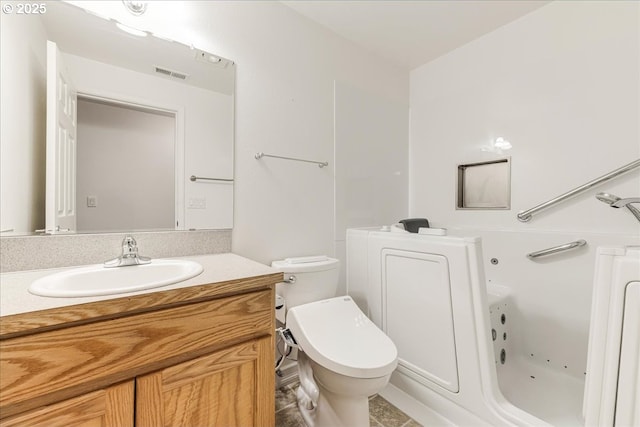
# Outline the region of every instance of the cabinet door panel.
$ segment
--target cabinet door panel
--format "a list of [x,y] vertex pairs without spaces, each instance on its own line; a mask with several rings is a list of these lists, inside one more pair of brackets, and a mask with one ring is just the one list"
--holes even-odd
[[24,427],[28,426],[57,427],[110,427],[114,426],[133,427],[134,416],[133,412],[134,406],[134,380],[43,407],[0,421],[0,427]]
[[[273,380],[266,379],[273,376],[273,363],[271,363],[271,338],[267,337],[238,345],[141,377],[137,378],[136,421],[137,427],[181,426],[250,426],[273,425],[273,397]],[[262,407],[269,405],[268,409]]]

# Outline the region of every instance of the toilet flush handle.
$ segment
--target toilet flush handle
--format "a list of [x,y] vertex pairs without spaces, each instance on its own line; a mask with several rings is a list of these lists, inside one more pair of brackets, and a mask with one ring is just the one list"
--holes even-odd
[[291,276],[285,277],[284,281],[285,283],[294,284],[296,281],[297,280],[295,275],[289,275]]

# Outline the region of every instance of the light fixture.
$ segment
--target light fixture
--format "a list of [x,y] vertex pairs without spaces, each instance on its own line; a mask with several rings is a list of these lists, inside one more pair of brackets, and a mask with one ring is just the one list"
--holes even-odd
[[123,3],[128,11],[132,14],[136,16],[139,16],[145,13],[146,10],[149,2],[143,1],[123,0]]
[[141,37],[145,37],[149,34],[145,31],[141,30],[131,27],[128,26],[118,22],[114,24],[120,29],[132,35],[133,35]]

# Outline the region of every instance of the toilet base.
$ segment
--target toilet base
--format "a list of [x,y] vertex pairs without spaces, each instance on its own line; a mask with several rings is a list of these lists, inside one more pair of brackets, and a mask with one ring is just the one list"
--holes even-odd
[[308,427],[369,427],[369,396],[378,393],[388,382],[390,375],[373,378],[359,378],[347,377],[327,369],[311,360],[303,351],[298,351],[298,367],[300,386],[297,391],[298,408],[304,420]]
[[369,402],[368,397],[349,397],[342,395],[337,395],[327,390],[320,386],[320,394],[317,403],[312,409],[308,409],[309,405],[309,401],[301,386],[297,393],[299,410],[304,420],[308,427],[367,427],[370,425],[369,416]]

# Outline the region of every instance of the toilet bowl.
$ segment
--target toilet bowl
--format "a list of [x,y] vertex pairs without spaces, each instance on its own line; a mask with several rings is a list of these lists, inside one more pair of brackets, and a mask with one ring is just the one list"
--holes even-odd
[[337,287],[338,260],[326,257],[306,257],[274,262],[273,266],[283,271],[288,282],[279,284],[277,292],[284,297],[286,308],[286,326],[298,345],[298,371],[300,386],[297,392],[299,409],[308,427],[369,426],[368,397],[377,393],[384,388],[397,364],[397,351],[394,344],[359,308],[349,296],[332,297]]
[[[320,391],[315,403],[311,393],[306,393],[308,400],[298,392],[301,413],[309,426],[369,426],[368,397],[377,393],[384,388],[397,364],[397,350],[392,341],[366,317],[349,296],[344,296],[306,304],[291,308],[288,313],[286,325],[296,340],[303,355],[299,354],[299,365],[304,367],[308,360],[314,381]],[[305,390],[305,375],[301,374],[301,389]]]

